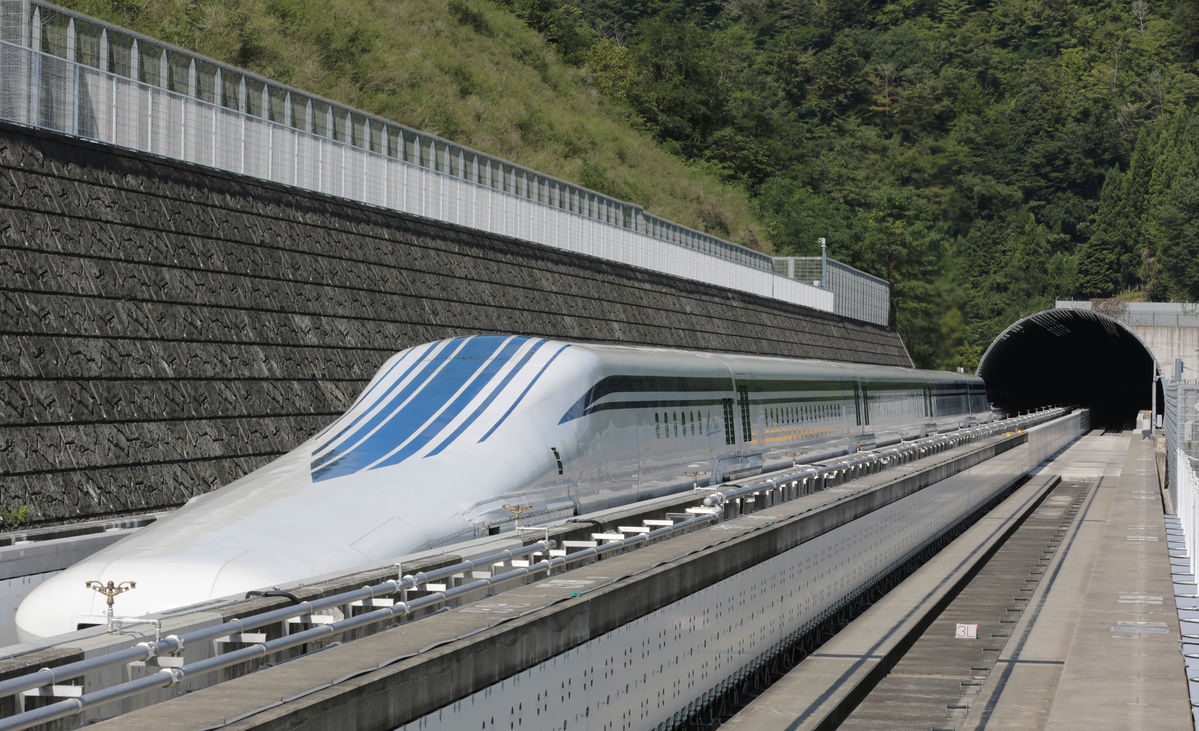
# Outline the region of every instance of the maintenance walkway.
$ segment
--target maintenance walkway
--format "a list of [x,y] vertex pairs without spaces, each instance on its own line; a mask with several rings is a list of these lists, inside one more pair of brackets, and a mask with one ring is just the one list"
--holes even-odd
[[1081,439],[898,588],[830,640],[730,720],[729,728],[909,728],[1192,728],[1153,446],[1138,435],[1092,433]]

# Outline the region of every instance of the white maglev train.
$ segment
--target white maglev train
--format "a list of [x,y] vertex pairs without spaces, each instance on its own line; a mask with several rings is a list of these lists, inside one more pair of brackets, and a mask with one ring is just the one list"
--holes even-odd
[[956,428],[991,418],[982,380],[968,375],[864,365],[486,335],[443,340],[406,349],[385,363],[347,413],[299,447],[227,486],[194,499],[180,509],[42,583],[20,606],[15,622],[24,637],[47,637],[98,622],[106,599],[85,586],[87,580],[137,581],[137,588],[118,598],[118,615],[137,616],[385,561],[411,552],[496,532],[512,522],[504,503],[530,504],[525,522],[548,521],[691,488],[693,471],[707,472],[701,486],[791,465],[793,453],[812,455]]

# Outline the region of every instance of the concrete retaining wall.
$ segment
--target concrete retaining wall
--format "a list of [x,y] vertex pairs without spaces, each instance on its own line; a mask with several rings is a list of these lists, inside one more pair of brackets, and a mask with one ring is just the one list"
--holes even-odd
[[412,344],[466,333],[495,332],[899,365],[911,364],[898,335],[878,327],[770,300],[274,185],[9,125],[0,125],[0,323],[0,508],[27,503],[41,520],[170,506],[241,476],[297,444],[340,414],[387,356]]

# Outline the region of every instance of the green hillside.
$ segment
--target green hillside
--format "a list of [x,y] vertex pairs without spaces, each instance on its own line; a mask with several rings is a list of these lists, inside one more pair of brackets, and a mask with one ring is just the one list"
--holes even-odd
[[629,107],[598,92],[584,70],[568,65],[545,39],[513,14],[485,0],[409,0],[370,2],[359,0],[225,0],[221,2],[183,2],[168,0],[66,0],[62,5],[314,93],[640,205],[653,214],[762,250],[770,250],[744,188],[735,181],[722,180],[702,162],[687,161],[665,151],[651,136],[628,125]]
[[984,349],[1005,326],[1061,297],[1198,300],[1199,288],[1199,6],[1192,0],[1070,2],[1066,0],[906,0],[866,3],[845,0],[435,0],[429,2],[244,0],[203,3],[160,0],[88,0],[70,6],[350,104],[638,203],[655,213],[778,254],[815,254],[817,237],[827,237],[832,255],[893,282],[895,323],[919,366],[973,368]]

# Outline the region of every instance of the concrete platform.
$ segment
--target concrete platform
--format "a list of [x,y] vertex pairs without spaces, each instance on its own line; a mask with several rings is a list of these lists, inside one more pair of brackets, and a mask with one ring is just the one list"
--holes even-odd
[[[730,720],[729,728],[822,728],[844,723],[859,727],[977,728],[1192,728],[1173,599],[1162,511],[1151,444],[1131,435],[1106,436],[1096,433],[1082,439],[928,564]],[[1026,569],[996,546],[1005,532],[1013,535],[1008,550],[1035,557]],[[951,634],[959,621],[979,624],[977,640],[955,640]],[[1033,505],[1040,505],[1025,521],[1029,530],[1016,533],[1018,518]],[[1030,578],[1027,591],[1011,591],[1022,570]]]
[[1096,487],[1070,537],[1053,578],[1035,599],[1037,611],[1030,611],[998,658],[1002,670],[983,687],[967,728],[1078,728],[1192,728],[1188,693],[1179,645],[1180,635],[1173,595],[1162,508],[1151,442],[1127,434],[1119,436],[1091,436],[1070,452],[1057,468],[1064,477],[1095,479]]

